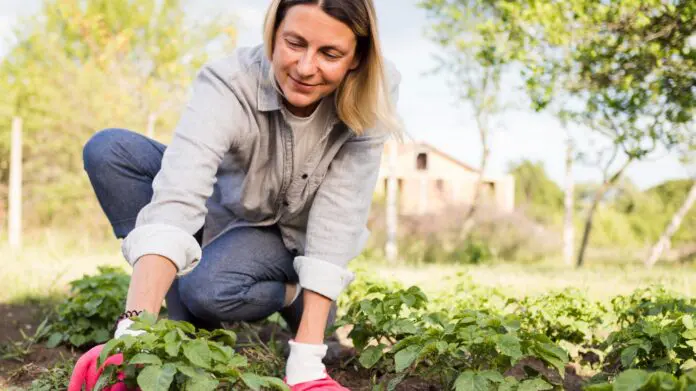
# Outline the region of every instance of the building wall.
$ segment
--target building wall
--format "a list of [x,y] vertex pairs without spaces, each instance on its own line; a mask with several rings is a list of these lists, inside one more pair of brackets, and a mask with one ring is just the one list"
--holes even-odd
[[[418,214],[436,212],[447,205],[468,204],[473,198],[475,185],[478,178],[476,171],[441,154],[425,145],[409,143],[397,145],[396,174],[399,185],[399,209],[401,214]],[[485,203],[493,203],[499,210],[510,212],[514,209],[514,180],[510,175],[499,178],[486,178],[481,201]],[[386,193],[386,184],[390,169],[390,149],[393,145],[387,145],[383,154],[378,183],[376,189],[376,194],[383,197]],[[418,156],[421,152],[427,156],[425,169],[419,169]]]

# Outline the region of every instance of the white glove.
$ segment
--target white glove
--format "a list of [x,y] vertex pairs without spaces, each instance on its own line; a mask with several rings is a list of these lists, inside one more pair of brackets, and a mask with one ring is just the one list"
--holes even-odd
[[114,338],[117,339],[124,335],[128,335],[137,336],[146,332],[143,330],[130,330],[130,326],[134,323],[131,319],[125,318],[118,322],[114,335]]
[[326,370],[322,361],[327,352],[328,346],[325,344],[306,344],[289,340],[290,352],[286,365],[286,383],[290,386],[310,381],[322,379],[326,377]]

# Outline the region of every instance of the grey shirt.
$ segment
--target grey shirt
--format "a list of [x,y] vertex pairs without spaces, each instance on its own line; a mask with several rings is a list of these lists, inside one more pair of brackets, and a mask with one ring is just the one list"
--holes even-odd
[[[203,226],[203,247],[234,227],[278,225],[287,248],[296,255],[294,262],[301,286],[335,300],[354,278],[346,265],[364,249],[368,233],[366,224],[387,132],[372,128],[359,137],[334,116],[297,170],[293,166],[293,134],[281,111],[282,100],[273,85],[274,80],[262,46],[251,48],[239,48],[229,57],[206,64],[198,73],[192,87],[192,94],[163,157],[161,169],[153,181],[153,199],[139,212],[135,228],[122,242],[122,252],[132,266],[144,254],[159,254],[173,261],[180,274],[189,271],[201,258],[201,247],[193,236]],[[386,74],[394,102],[400,79],[399,73],[389,63]]]

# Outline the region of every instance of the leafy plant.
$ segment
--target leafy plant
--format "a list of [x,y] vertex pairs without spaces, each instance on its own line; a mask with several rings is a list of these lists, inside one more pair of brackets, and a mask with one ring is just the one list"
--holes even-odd
[[[338,322],[342,325],[352,324],[353,328],[349,334],[359,354],[359,361],[363,367],[384,373],[395,374],[386,388],[393,389],[406,377],[415,376],[426,379],[438,379],[444,385],[453,387],[457,390],[488,389],[496,384],[505,389],[550,389],[554,387],[545,380],[557,382],[564,372],[565,365],[568,361],[567,353],[545,336],[520,329],[519,319],[511,315],[504,316],[469,310],[461,310],[451,315],[444,311],[426,312],[427,298],[419,288],[413,287],[403,290],[391,291],[383,286],[375,285],[366,292],[367,298],[355,303],[348,309],[345,317]],[[541,376],[530,376],[535,379],[517,379],[505,375],[505,371],[509,370],[523,358],[534,358],[553,368],[558,377],[544,380]]]
[[107,342],[100,355],[97,365],[101,365],[107,357],[117,353],[123,353],[123,364],[108,366],[100,377],[96,388],[114,383],[119,372],[123,373],[126,385],[130,387],[138,386],[144,391],[157,391],[178,390],[191,391],[236,390],[242,388],[258,390],[264,387],[282,390],[289,390],[287,386],[278,378],[262,376],[246,371],[248,364],[246,357],[235,352],[234,347],[238,336],[230,330],[218,329],[213,331],[197,330],[189,323],[181,321],[163,320],[157,321],[155,315],[145,314],[136,318],[132,329],[145,330],[146,333],[136,336],[127,335]]
[[663,316],[673,312],[696,314],[696,300],[682,297],[675,293],[668,290],[661,286],[652,286],[635,290],[631,295],[625,296],[621,295],[613,298],[611,302],[618,319],[620,325],[629,325],[647,316]]
[[62,362],[41,375],[41,376],[33,381],[27,391],[42,391],[65,390],[67,389],[70,381],[71,374],[74,368],[75,360],[71,359]]
[[651,316],[641,319],[618,331],[611,334],[606,342],[608,353],[607,360],[610,366],[609,370],[614,371],[618,368],[635,368],[665,371],[672,374],[679,375],[689,370],[696,368],[696,330],[694,318],[691,314],[674,312],[664,316]]
[[590,300],[581,292],[573,288],[568,288],[558,292],[553,292],[534,297],[527,297],[516,301],[516,308],[515,313],[520,316],[523,328],[535,331],[545,335],[555,342],[566,341],[572,344],[591,346],[600,343],[598,331],[610,322],[610,312],[604,305]]
[[98,274],[81,278],[71,282],[71,296],[57,307],[57,318],[50,326],[51,333],[47,343],[47,347],[54,347],[66,342],[76,347],[87,347],[106,342],[111,337],[116,319],[122,311],[126,299],[130,276],[118,268],[102,266],[98,268]]
[[663,372],[650,372],[643,370],[635,369],[631,369],[621,373],[615,378],[613,382],[608,382],[587,386],[584,391],[692,391],[696,390],[696,371],[691,371],[678,377],[672,374]]

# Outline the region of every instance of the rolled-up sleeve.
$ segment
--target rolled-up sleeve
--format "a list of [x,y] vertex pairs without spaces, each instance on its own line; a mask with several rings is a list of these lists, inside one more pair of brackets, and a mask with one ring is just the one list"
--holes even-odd
[[122,251],[127,261],[133,266],[143,255],[152,254],[162,255],[172,261],[180,274],[201,258],[201,248],[193,236],[203,225],[207,212],[206,201],[211,196],[216,179],[215,174],[226,152],[232,148],[239,137],[240,123],[246,120],[247,113],[231,83],[234,77],[232,64],[219,63],[205,65],[198,73],[192,87],[191,97],[177,125],[171,142],[164,153],[161,168],[153,182],[153,199],[138,213],[135,229],[128,234],[122,244]]
[[[377,179],[385,141],[388,137],[387,132],[373,129],[367,131],[365,135],[352,137],[341,148],[333,160],[322,183],[318,189],[309,214],[304,255],[295,258],[294,265],[301,286],[333,300],[337,298],[355,278],[354,273],[347,269],[348,262],[359,255],[365,247],[369,234],[367,227],[368,216]],[[390,84],[392,101],[396,103],[398,94],[399,76],[395,71]]]

